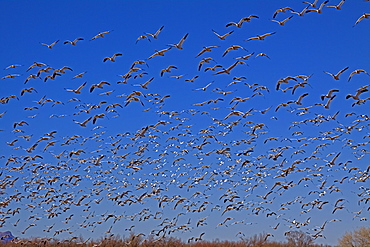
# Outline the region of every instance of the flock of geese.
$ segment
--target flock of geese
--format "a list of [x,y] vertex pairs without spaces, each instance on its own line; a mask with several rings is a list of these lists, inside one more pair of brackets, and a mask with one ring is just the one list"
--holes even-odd
[[[2,141],[0,181],[0,224],[20,237],[28,233],[41,236],[74,238],[82,231],[89,231],[96,235],[110,235],[135,232],[137,237],[151,235],[158,239],[170,236],[188,236],[187,242],[195,242],[207,237],[207,227],[218,230],[237,227],[235,238],[247,235],[247,226],[259,224],[258,217],[266,219],[270,225],[267,237],[273,238],[280,229],[285,235],[292,231],[302,229],[314,238],[325,238],[325,229],[340,223],[344,217],[360,222],[368,222],[370,194],[369,182],[370,166],[364,161],[369,159],[369,89],[370,74],[361,68],[352,68],[345,64],[337,71],[307,71],[306,75],[282,75],[273,82],[250,82],[245,67],[253,68],[253,61],[264,58],[267,66],[275,59],[262,52],[248,51],[243,46],[227,43],[230,36],[263,19],[271,18],[283,28],[299,16],[327,13],[331,9],[340,10],[350,3],[344,0],[330,7],[328,1],[303,3],[303,10],[297,12],[290,7],[283,7],[266,16],[251,15],[225,25],[227,31],[224,35],[210,29],[215,44],[199,44],[199,52],[194,54],[194,63],[187,73],[176,59],[169,64],[161,57],[177,52],[181,61],[181,52],[191,45],[191,32],[184,34],[178,42],[148,53],[147,57],[134,61],[122,72],[117,73],[117,81],[102,80],[96,84],[84,79],[94,71],[78,71],[72,67],[54,68],[52,64],[36,62],[25,65],[15,64],[7,66],[1,80],[2,84],[14,85],[14,93],[0,96],[0,116]],[[166,28],[162,25],[155,33],[145,32],[133,41],[134,48],[145,49],[145,42],[156,43]],[[158,85],[167,81],[175,85],[186,85],[190,89],[178,95],[159,93]],[[107,66],[129,60],[124,53],[116,53],[100,60]],[[269,39],[279,35],[279,30],[251,37],[245,41],[269,43]],[[104,41],[115,36],[112,30],[99,33],[90,39]],[[318,73],[328,78],[320,83],[333,86],[328,90],[319,88],[314,82]],[[83,37],[64,41],[63,45],[84,46],[86,41]],[[49,96],[47,89],[58,83],[62,85],[58,90],[60,98]],[[190,102],[175,103],[179,95],[189,95]],[[355,27],[370,16],[365,13],[353,22]],[[58,40],[50,44],[40,43],[50,49],[58,49]],[[152,70],[154,63],[162,65],[162,70]],[[171,92],[164,85],[160,92]],[[204,81],[205,75],[212,77],[210,81]]]

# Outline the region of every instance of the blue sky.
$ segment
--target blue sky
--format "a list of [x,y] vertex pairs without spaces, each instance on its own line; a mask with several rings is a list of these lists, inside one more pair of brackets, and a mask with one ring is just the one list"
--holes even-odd
[[[2,201],[10,201],[3,208],[4,223],[1,230],[11,230],[14,236],[68,238],[67,230],[74,236],[82,235],[85,239],[101,237],[112,225],[111,234],[128,235],[130,225],[135,233],[163,233],[161,223],[168,224],[166,235],[187,239],[205,232],[204,239],[238,240],[242,232],[246,237],[263,232],[273,234],[272,240],[282,241],[286,231],[301,230],[314,236],[318,232],[326,237],[316,238],[317,243],[335,244],[338,237],[345,232],[368,224],[368,180],[369,104],[369,93],[364,90],[359,95],[359,100],[345,97],[369,85],[369,20],[365,18],[354,25],[364,13],[369,13],[370,4],[365,1],[345,1],[340,10],[328,7],[341,2],[331,0],[322,9],[322,13],[310,12],[301,17],[289,10],[272,17],[277,9],[288,7],[299,13],[308,5],[299,1],[264,1],[36,1],[0,1],[3,13],[0,17],[1,70],[0,99],[1,159]],[[179,42],[187,33],[182,49],[171,48],[162,56],[148,57]],[[133,61],[146,61],[133,66],[139,71],[131,72],[126,84],[117,83],[132,67]],[[226,25],[251,15],[257,15],[240,27]],[[135,202],[123,205],[112,199],[120,195]],[[50,65],[50,72],[40,72],[40,76],[25,82],[29,76]],[[50,79],[44,78],[65,65],[70,68]],[[329,109],[323,107],[330,98],[319,98],[334,89]],[[203,47],[216,46],[213,50],[196,57]],[[242,61],[227,73],[214,74],[229,67],[238,61]],[[261,40],[245,40],[267,33],[274,33]],[[348,67],[336,80],[325,71],[334,74]],[[221,35],[232,32],[225,40],[218,39],[213,30]],[[102,81],[109,83],[90,91],[91,86]],[[199,64],[205,58],[213,59],[198,70]],[[280,90],[276,90],[278,80],[293,77],[280,85]],[[63,42],[83,38],[74,46]],[[156,40],[146,33],[153,34],[163,26]],[[27,70],[35,61],[46,64]],[[228,47],[241,46],[239,50],[232,50],[223,56]],[[122,53],[112,62],[103,58]],[[177,67],[161,75],[160,71],[169,66]],[[80,94],[71,92],[86,82]],[[281,21],[291,16],[284,26],[271,20]],[[98,33],[111,31],[103,36],[92,40]],[[146,89],[139,86],[152,78]],[[58,41],[51,49],[41,43],[48,44]],[[77,124],[89,119],[85,128]],[[35,89],[21,95],[22,89]],[[196,224],[202,217],[207,224]],[[204,69],[219,65],[214,71]],[[290,101],[296,101],[301,96],[301,105]],[[19,207],[19,213],[8,213]],[[247,60],[236,58],[251,55]],[[20,75],[13,78],[3,78],[9,75]],[[169,202],[158,204],[165,197]],[[142,34],[149,38],[137,40]],[[128,97],[134,91],[140,95]],[[23,126],[13,126],[23,120]],[[317,228],[327,222],[322,231]],[[85,71],[82,77],[72,78]],[[44,135],[56,130],[53,136]],[[46,227],[54,224],[48,233]],[[45,147],[55,140],[54,146]],[[5,69],[16,64],[22,66]],[[329,162],[339,153],[334,162]],[[358,69],[366,72],[354,73]],[[77,155],[72,152],[83,150]]]

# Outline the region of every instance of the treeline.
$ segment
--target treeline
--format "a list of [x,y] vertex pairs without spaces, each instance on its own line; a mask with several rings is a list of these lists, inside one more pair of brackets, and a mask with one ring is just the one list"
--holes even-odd
[[207,241],[199,239],[193,239],[185,241],[172,237],[155,238],[151,236],[147,238],[142,237],[142,235],[138,234],[137,235],[133,234],[125,238],[118,236],[114,236],[114,235],[96,240],[92,240],[88,239],[84,241],[82,237],[72,237],[71,239],[61,240],[49,238],[18,239],[3,245],[6,246],[27,246],[31,247],[36,246],[49,246],[68,247],[72,246],[85,247],[95,247],[99,246],[104,247],[118,247],[122,246],[133,247],[217,247],[292,247],[296,246],[303,247],[332,247],[329,245],[315,244],[313,239],[308,235],[300,231],[293,231],[292,234],[286,236],[286,242],[278,242],[268,239],[268,234],[257,234],[248,238],[242,238],[237,241],[221,241],[217,240],[211,241]]
[[[286,242],[278,242],[270,240],[270,234],[257,234],[247,238],[242,238],[238,241],[221,241],[217,240],[213,241],[205,241],[200,238],[192,238],[185,242],[177,238],[171,237],[167,237],[155,238],[152,236],[144,239],[143,234],[132,234],[125,238],[113,235],[95,241],[88,239],[85,240],[81,237],[75,237],[65,240],[60,240],[53,238],[13,239],[11,242],[5,243],[3,238],[0,239],[4,246],[27,246],[31,247],[48,246],[69,247],[73,246],[80,247],[119,247],[123,246],[132,247],[332,247],[331,245],[315,244],[312,237],[302,231],[290,231],[286,236]],[[338,239],[338,247],[370,247],[370,227],[362,227],[352,232],[347,232]]]

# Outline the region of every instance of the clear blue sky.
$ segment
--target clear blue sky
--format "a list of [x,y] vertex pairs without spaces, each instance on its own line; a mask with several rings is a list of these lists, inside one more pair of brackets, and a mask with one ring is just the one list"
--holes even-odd
[[[187,239],[205,232],[203,239],[238,240],[242,232],[246,237],[263,232],[272,234],[271,240],[284,241],[284,232],[300,230],[313,235],[319,232],[326,238],[318,237],[316,243],[334,244],[344,232],[368,225],[369,169],[369,93],[365,90],[370,81],[369,19],[359,17],[370,12],[370,2],[346,0],[339,10],[327,7],[337,5],[340,0],[331,0],[319,11],[309,11],[302,16],[291,12],[300,12],[308,5],[299,1],[253,1],[1,1],[0,32],[1,57],[0,104],[1,195],[3,224],[0,231],[10,230],[17,237],[50,237],[65,238],[82,235],[85,239],[103,237],[109,228],[113,234],[128,235],[130,230],[150,236],[150,232]],[[149,58],[156,52],[178,43],[187,34],[181,49],[173,47],[163,54]],[[229,24],[251,15],[257,16],[243,22],[240,28]],[[197,57],[204,47],[217,46]],[[348,67],[336,80],[329,73],[335,74]],[[103,59],[118,53],[114,62]],[[231,32],[223,41],[213,31],[221,35]],[[170,66],[175,67],[161,76],[161,71]],[[285,12],[273,13],[283,7],[291,7]],[[30,68],[35,62],[44,63],[41,67]],[[64,41],[82,38],[73,45]],[[205,58],[213,58],[209,63],[198,64]],[[345,96],[358,93],[359,100]],[[150,36],[163,27],[156,39]],[[273,20],[281,21],[290,17],[283,26]],[[72,92],[85,83],[79,94]],[[320,98],[334,88],[331,96]],[[138,86],[150,80],[147,88]],[[265,38],[248,40],[269,33]],[[131,66],[138,59],[146,62]],[[92,86],[103,81],[102,88]],[[92,38],[109,30],[103,37]],[[58,40],[51,50],[47,46]],[[225,52],[231,46],[240,48]],[[79,125],[87,119],[86,128]],[[13,64],[22,66],[5,69]],[[50,66],[49,72],[39,71]],[[82,77],[72,78],[85,71]],[[247,60],[239,58],[251,54]],[[205,69],[217,65],[216,70]],[[71,68],[58,73],[65,66]],[[197,222],[204,217],[205,224]],[[287,83],[278,83],[282,78]]]

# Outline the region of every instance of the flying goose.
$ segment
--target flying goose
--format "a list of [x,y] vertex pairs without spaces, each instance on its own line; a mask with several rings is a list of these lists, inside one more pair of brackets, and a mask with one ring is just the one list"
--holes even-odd
[[22,90],[20,94],[22,96],[25,92],[32,93],[33,91],[37,92],[35,88],[31,87],[32,88],[27,88]]
[[308,81],[308,79],[312,77],[313,74],[309,75],[310,76],[306,75],[302,75],[294,76],[294,78],[302,79],[304,81]]
[[261,56],[262,57],[263,56],[268,58],[269,59],[271,58],[266,54],[264,53],[260,53],[256,55],[256,57],[260,57]]
[[243,18],[238,21],[240,22],[230,22],[226,24],[226,27],[228,27],[232,25],[234,25],[238,28],[241,28],[242,27],[242,23],[245,21],[243,19],[245,18]]
[[285,8],[281,8],[275,11],[273,15],[273,18],[275,18],[278,13],[284,13],[288,10],[292,11],[294,10],[289,7],[283,7]]
[[29,125],[26,121],[23,120],[19,122],[15,122],[13,125],[13,128],[16,128],[18,126],[24,126],[24,124]]
[[336,206],[332,212],[333,215],[338,209],[343,209],[346,207],[344,206]]
[[325,72],[324,70],[324,73],[331,75],[335,80],[339,80],[339,76],[350,67],[347,67],[341,70],[336,74],[333,74],[329,72]]
[[324,107],[325,109],[329,109],[330,105],[332,101],[336,96],[335,94],[333,97],[332,95],[332,97],[328,99],[327,103],[325,105],[320,103],[316,103],[315,105],[320,105]]
[[205,47],[205,45],[201,51],[200,51],[196,57],[198,57],[204,53],[208,51],[210,52],[212,49],[219,47],[220,46],[211,46]]
[[164,103],[164,101],[165,99],[170,97],[170,95],[166,95],[161,98],[156,97],[155,99],[159,101],[155,103]]
[[329,99],[333,97],[333,93],[338,92],[340,91],[336,89],[331,89],[333,90],[329,90],[329,91],[326,95],[322,95],[320,96],[321,100],[324,100],[325,98],[329,98]]
[[100,83],[96,84],[94,84],[91,86],[89,91],[91,92],[89,93],[93,92],[94,89],[97,88],[103,89],[103,85],[109,85],[111,84],[105,81],[101,81]]
[[361,69],[356,69],[358,70],[353,71],[350,75],[348,79],[348,81],[350,81],[353,75],[357,74],[364,73],[370,76],[370,74],[368,74],[365,70]]
[[63,66],[61,69],[57,69],[53,72],[65,73],[65,69],[66,71],[67,69],[71,71],[73,71],[73,69],[67,66]]
[[144,89],[149,89],[147,87],[150,82],[154,79],[154,77],[150,79],[143,84],[137,84],[132,86],[139,86],[143,88]]
[[14,140],[10,142],[5,142],[8,144],[6,145],[13,146],[14,146],[15,142],[19,141],[17,140],[19,139],[14,139]]
[[313,8],[316,8],[316,3],[317,5],[318,0],[314,0],[314,2],[313,3],[307,2],[302,2],[306,4],[307,4]]
[[35,63],[31,65],[26,71],[28,71],[33,68],[35,67],[48,66],[46,64],[39,62],[33,62]]
[[109,60],[113,62],[115,62],[115,58],[118,56],[122,56],[122,54],[120,53],[116,53],[110,57],[105,57],[103,60],[103,62],[107,62],[105,61]]
[[282,103],[278,105],[275,109],[276,112],[280,107],[285,107],[289,105],[288,103]]
[[234,75],[233,80],[242,80],[247,78],[244,76],[238,76],[240,77],[235,76]]
[[52,74],[54,75],[49,75],[44,78],[44,82],[45,82],[49,79],[55,80],[55,77],[56,75],[61,76],[61,74],[55,73]]
[[257,91],[258,90],[267,90],[265,91],[270,92],[268,88],[269,87],[263,86],[256,86],[258,87],[254,88],[253,92]]
[[145,35],[141,35],[137,38],[136,43],[136,45],[138,41],[142,39],[149,39],[147,40],[151,42],[149,38]]
[[88,82],[84,82],[83,84],[76,89],[75,90],[71,89],[66,89],[65,87],[65,90],[73,92],[77,94],[80,94],[82,89],[87,83]]
[[227,39],[225,38],[234,32],[235,31],[231,31],[223,35],[218,34],[217,32],[212,29],[213,33],[216,34],[219,39],[223,40]]
[[174,47],[179,49],[183,49],[182,46],[184,42],[188,36],[189,33],[185,34],[183,38],[176,44],[170,44],[166,46]]
[[277,33],[275,32],[270,32],[272,33],[268,33],[261,35],[257,35],[256,37],[252,37],[245,40],[247,41],[253,40],[255,39],[260,40],[264,40],[267,36]]
[[201,68],[204,63],[210,63],[210,61],[214,61],[213,58],[209,58],[211,57],[207,58],[203,58],[199,63],[198,67],[198,71],[200,71]]
[[237,57],[234,59],[240,59],[247,60],[256,53],[254,53],[253,51],[253,53],[243,56]]
[[96,123],[97,119],[101,119],[105,117],[105,115],[103,112],[102,114],[98,114],[93,116],[93,121],[92,121],[94,125]]
[[183,75],[173,76],[169,76],[172,78],[179,79],[185,76],[185,74],[181,74]]
[[141,103],[141,105],[145,106],[144,105],[143,103],[139,98],[135,97],[130,97],[124,102],[126,102],[125,106],[126,106],[130,103],[134,101],[137,101]]
[[112,90],[98,94],[101,95],[107,95],[108,96],[116,90]]
[[294,16],[291,16],[287,18],[282,21],[272,20],[272,21],[277,23],[282,26],[284,26],[286,22],[292,18]]
[[52,49],[55,44],[59,42],[59,40],[58,40],[54,42],[49,45],[44,43],[39,43],[49,48],[50,49]]
[[[266,114],[266,112],[270,110],[272,106],[269,107],[263,110],[254,110],[261,113],[262,114]],[[275,140],[279,139],[277,138],[272,137],[267,139],[272,140],[274,139]]]
[[254,15],[249,15],[249,16],[242,19],[244,22],[249,22],[253,19],[251,18],[260,18],[258,16]]
[[241,64],[245,64],[245,62],[241,61],[236,61],[236,62],[227,68],[222,70],[215,73],[214,73],[215,75],[223,73],[230,74],[230,70],[234,68],[236,65]]
[[5,70],[11,68],[15,68],[20,66],[24,66],[23,65],[15,64],[8,66],[5,68]]
[[195,80],[196,79],[200,76],[194,76],[193,78],[189,79],[185,79],[185,81],[188,81],[193,83]]
[[142,76],[149,74],[146,72],[141,72],[141,73],[134,75],[134,79],[136,79],[137,77],[141,77],[139,78],[144,77]]
[[135,73],[140,71],[144,69],[133,67],[125,74],[123,75],[116,75],[121,77],[125,79],[126,79],[130,78],[132,73]]
[[82,127],[86,127],[86,125],[92,118],[93,117],[89,117],[89,118],[82,122],[77,122],[79,121],[73,120],[73,121],[78,124]]
[[357,90],[355,95],[351,95],[351,94],[346,95],[346,99],[352,98],[356,100],[360,100],[359,97],[361,94],[368,91],[368,89],[361,89],[361,88]]
[[338,4],[334,6],[327,6],[325,7],[333,8],[339,10],[341,10],[341,6],[344,4],[345,0],[340,0],[342,1]]
[[71,79],[75,79],[83,76],[86,72],[82,72],[82,73],[76,75]]
[[66,44],[70,43],[70,44],[75,46],[77,42],[78,41],[85,40],[82,38],[76,38],[76,39],[72,41],[68,40],[67,40],[63,43]]
[[53,68],[49,66],[45,68],[43,68],[38,70],[37,75],[38,76],[40,76],[42,72],[48,73],[52,72],[49,70],[53,69]]
[[145,34],[149,35],[155,39],[157,39],[160,32],[163,30],[164,26],[161,27],[157,30],[155,34],[145,33]]
[[327,0],[322,3],[321,4],[318,9],[310,9],[306,10],[306,13],[312,12],[316,12],[320,14],[321,12],[322,14],[322,9],[325,5],[326,4],[330,1],[328,0]]
[[119,107],[123,108],[121,104],[117,103],[113,104],[111,104],[107,106],[105,110],[108,111],[109,108],[114,108]]
[[226,49],[222,56],[223,57],[229,52],[232,50],[236,50],[240,49],[247,50],[241,46],[237,45],[232,45]]
[[287,104],[294,103],[296,103],[298,105],[302,105],[302,102],[301,104],[302,99],[308,95],[308,93],[304,93],[306,94],[303,94],[300,96],[299,97],[297,100],[292,100],[287,102]]
[[307,85],[311,85],[309,83],[304,81],[305,82],[300,82],[293,86],[292,93],[293,95],[294,93],[298,87],[305,87]]
[[170,47],[159,51],[157,50],[154,51],[156,52],[147,59],[150,59],[154,57],[159,55],[160,56],[164,56],[164,53],[170,50],[172,47]]
[[296,14],[302,17],[303,15],[304,17],[304,13],[305,14],[307,10],[310,5],[308,5],[300,12],[296,12],[291,10],[291,14],[292,13]]
[[146,64],[147,66],[148,68],[148,66],[144,60],[137,60],[133,62],[130,68],[131,69],[137,64],[141,64],[139,65],[143,64]]
[[258,16],[254,15],[250,15],[250,16],[240,19],[239,22],[235,23],[237,22],[230,22],[226,24],[226,27],[228,27],[232,25],[234,25],[239,28],[241,28],[244,21],[245,22],[250,22],[252,18],[259,18]]
[[160,76],[163,76],[165,72],[166,72],[170,73],[171,71],[171,69],[177,69],[177,67],[175,66],[169,65],[171,66],[169,66],[166,68],[161,70],[160,72]]
[[195,91],[206,91],[207,88],[212,84],[213,84],[213,81],[209,83],[204,87],[196,89],[193,90]]
[[9,74],[9,75],[2,77],[2,79],[13,78],[20,76],[22,75],[18,74]]
[[353,26],[353,27],[358,24],[358,23],[364,19],[368,19],[370,16],[370,14],[366,13],[365,13],[359,17]]
[[95,39],[99,37],[103,37],[102,38],[107,34],[113,31],[107,31],[99,33],[92,38],[91,37],[90,41]]
[[240,82],[243,82],[240,80],[235,80],[231,82],[225,87],[228,87],[232,85],[234,85]]
[[276,88],[276,90],[279,90],[280,86],[280,84],[285,83],[289,83],[289,80],[293,80],[297,81],[298,80],[293,77],[289,76],[284,78],[283,78],[277,81]]

